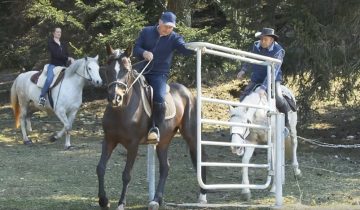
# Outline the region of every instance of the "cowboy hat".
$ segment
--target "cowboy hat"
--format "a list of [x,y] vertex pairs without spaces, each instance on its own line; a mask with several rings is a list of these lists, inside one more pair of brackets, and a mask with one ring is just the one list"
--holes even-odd
[[277,41],[279,37],[280,36],[276,35],[274,29],[270,28],[263,28],[261,32],[259,32],[255,33],[255,37],[257,38],[261,38],[263,36],[269,36],[273,37],[275,41]]

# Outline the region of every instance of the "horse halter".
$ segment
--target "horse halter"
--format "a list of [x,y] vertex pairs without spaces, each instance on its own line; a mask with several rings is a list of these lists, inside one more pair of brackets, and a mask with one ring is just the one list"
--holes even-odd
[[[235,127],[232,126],[230,129],[231,137],[234,135],[239,135],[244,141],[246,137],[247,138],[250,133],[250,131],[249,127],[245,127],[245,130],[242,132],[240,132],[241,128],[237,126]],[[229,118],[233,119],[231,118],[239,118],[239,116],[235,114],[234,114]],[[247,119],[247,123],[250,124],[250,121],[248,120]]]

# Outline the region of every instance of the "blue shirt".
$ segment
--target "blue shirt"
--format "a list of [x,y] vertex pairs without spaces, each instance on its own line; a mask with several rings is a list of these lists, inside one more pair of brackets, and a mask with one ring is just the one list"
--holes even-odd
[[[144,28],[141,32],[135,43],[134,51],[134,55],[143,61],[143,52],[148,51],[153,53],[153,59],[145,71],[149,74],[169,74],[174,50],[176,50],[185,55],[189,55],[195,52],[185,48],[185,42],[182,36],[173,31],[169,35],[165,36],[160,36],[156,25],[154,26],[149,26]],[[143,62],[141,67],[136,68],[142,70],[147,63],[148,62]]]
[[[251,52],[257,54],[261,55],[278,59],[282,61],[285,55],[285,51],[277,42],[273,42],[273,43],[268,49],[266,48],[262,48],[260,44],[260,41],[255,41]],[[247,64],[244,64],[241,70],[245,71],[246,72],[251,69],[252,69],[251,81],[255,83],[262,84],[266,89],[267,85],[267,66],[255,64],[245,63]],[[282,81],[282,77],[281,64],[275,64],[275,73],[276,77],[275,80],[278,81]]]

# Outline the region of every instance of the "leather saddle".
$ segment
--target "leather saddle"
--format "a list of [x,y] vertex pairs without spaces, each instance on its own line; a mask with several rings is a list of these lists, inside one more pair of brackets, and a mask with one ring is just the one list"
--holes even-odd
[[[31,76],[30,80],[40,88],[41,88],[44,86],[47,76],[47,74],[48,64],[46,64],[43,69],[44,70],[39,71]],[[61,66],[57,66],[53,69],[54,73],[54,78],[50,86],[50,90],[53,86],[54,88],[64,77],[65,70],[66,68]]]
[[[144,109],[146,113],[150,118],[151,116],[153,103],[152,105],[153,97],[153,90],[151,86],[147,84],[147,83],[144,77],[143,76],[139,78],[139,80],[141,87],[141,96]],[[167,85],[167,93],[165,99],[165,104],[166,108],[165,115],[165,120],[170,119],[172,119],[176,114],[176,109],[174,101],[172,96],[170,93],[170,87],[171,86]]]

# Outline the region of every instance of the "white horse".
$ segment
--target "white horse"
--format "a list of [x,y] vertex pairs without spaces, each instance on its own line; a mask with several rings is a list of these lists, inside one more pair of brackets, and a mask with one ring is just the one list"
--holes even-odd
[[[262,109],[245,107],[238,107],[234,108],[230,106],[230,122],[249,123],[260,125],[268,125],[267,113],[266,110]],[[231,126],[231,139],[232,143],[255,144],[267,144],[267,131],[261,129],[257,129],[238,126]],[[292,156],[292,166],[296,177],[300,177],[301,173],[297,159],[297,132],[296,128],[297,122],[297,112],[291,111],[288,114],[290,129],[290,135],[287,136],[285,140],[285,144],[287,155]],[[243,103],[257,105],[268,106],[268,102],[267,98],[259,94],[256,90],[244,98]],[[248,164],[252,156],[255,149],[254,147],[231,147],[232,153],[239,155],[243,155],[241,163]],[[248,171],[248,167],[243,167],[242,174],[242,184],[249,184]],[[244,200],[249,200],[251,197],[251,193],[249,188],[244,188],[241,193]],[[294,95],[285,86],[281,87],[286,89],[295,101]],[[275,184],[273,183],[271,190],[271,192],[275,192]],[[290,144],[292,148],[289,148]],[[275,127],[272,128],[274,131]]]
[[30,79],[37,71],[31,71],[20,74],[15,80],[11,88],[11,102],[15,117],[15,122],[17,129],[21,124],[21,129],[23,137],[23,141],[25,145],[31,145],[32,142],[27,135],[26,130],[32,131],[30,118],[33,113],[39,110],[44,110],[48,112],[53,112],[57,116],[64,126],[62,130],[54,134],[50,137],[50,141],[54,141],[62,137],[66,132],[65,149],[69,149],[71,147],[70,140],[70,133],[72,129],[72,125],[75,117],[82,103],[82,96],[83,88],[88,80],[95,86],[99,86],[102,85],[102,80],[99,74],[98,55],[94,58],[88,57],[76,60],[67,68],[66,68],[63,80],[56,86],[51,89],[51,93],[53,97],[54,110],[51,106],[48,99],[44,107],[39,106],[38,102],[41,90],[37,85],[33,83]]

